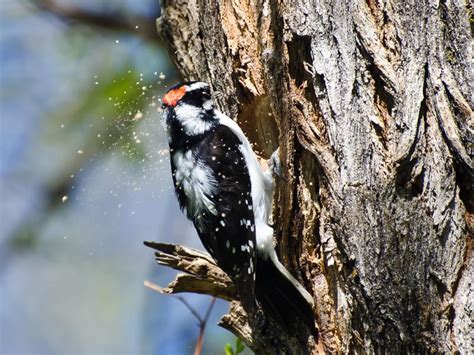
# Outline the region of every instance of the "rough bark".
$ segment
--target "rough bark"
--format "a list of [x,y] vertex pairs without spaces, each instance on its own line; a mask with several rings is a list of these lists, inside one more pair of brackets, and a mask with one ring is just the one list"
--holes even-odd
[[[472,10],[468,1],[421,1],[369,0],[365,1],[255,0],[178,0],[165,2],[158,23],[159,32],[169,45],[170,53],[183,78],[205,81],[211,84],[219,108],[239,122],[261,156],[266,157],[279,145],[287,176],[277,184],[273,219],[277,228],[276,239],[281,259],[314,296],[320,335],[318,342],[308,341],[298,351],[289,345],[290,352],[318,352],[318,343],[329,353],[468,353],[474,346],[474,271],[472,244],[474,202],[473,183],[473,96],[471,36]],[[228,320],[229,327],[258,352],[263,352],[262,345],[251,341],[252,333],[236,318]]]

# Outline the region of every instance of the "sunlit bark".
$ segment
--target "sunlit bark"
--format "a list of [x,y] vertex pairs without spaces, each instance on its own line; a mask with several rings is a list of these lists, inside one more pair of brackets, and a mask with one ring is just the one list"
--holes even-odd
[[[250,1],[183,0],[166,1],[158,25],[159,32],[168,43],[171,55],[184,79],[197,79],[211,83],[219,109],[238,120],[261,155],[267,157],[279,145],[286,168],[285,179],[278,182],[275,198],[274,219],[279,252],[283,261],[315,297],[317,307],[315,311],[321,335],[318,342],[309,341],[301,348],[289,346],[290,352],[317,352],[318,343],[326,352],[347,353],[446,353],[471,351],[474,343],[474,309],[472,241],[474,203],[472,149],[473,114],[471,64],[471,9],[466,1],[401,1],[387,0],[347,1],[261,0]],[[256,342],[252,347],[260,352],[265,350]]]

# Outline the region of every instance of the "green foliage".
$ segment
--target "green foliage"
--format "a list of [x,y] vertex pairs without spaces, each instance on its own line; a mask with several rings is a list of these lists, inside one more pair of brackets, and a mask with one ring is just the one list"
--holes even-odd
[[236,338],[235,343],[235,351],[233,348],[231,344],[229,343],[228,342],[225,346],[225,354],[228,355],[237,355],[243,352],[245,348],[243,341],[239,338]]

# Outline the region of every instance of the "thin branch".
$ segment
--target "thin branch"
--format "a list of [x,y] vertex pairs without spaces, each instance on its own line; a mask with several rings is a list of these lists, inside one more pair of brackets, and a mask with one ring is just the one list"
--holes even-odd
[[158,34],[154,19],[159,16],[158,14],[148,17],[136,15],[124,17],[121,13],[101,13],[92,11],[63,2],[55,0],[41,0],[33,2],[37,7],[68,21],[103,28],[108,30],[123,31],[140,37],[148,41],[159,43],[161,40]]
[[208,319],[215,303],[216,299],[217,298],[213,297],[209,306],[207,310],[204,318],[202,322],[200,322],[200,330],[198,340],[195,349],[194,355],[200,355],[202,352],[202,348],[205,329],[207,322]]
[[[170,295],[181,301],[192,314],[198,319],[198,323],[201,324],[204,320],[197,312],[182,296],[176,295]],[[162,294],[168,294],[170,293],[164,291],[166,290],[150,281],[146,280],[144,283],[145,286],[153,290]]]
[[181,296],[175,296],[175,298],[179,299],[188,309],[197,319],[200,326],[204,321],[204,320],[190,304]]
[[145,280],[144,283],[145,286],[151,289],[160,293],[165,294],[164,289],[157,285],[151,282],[152,281]]
[[216,300],[216,297],[213,297],[207,311],[205,315],[204,322],[206,322],[207,321],[209,317]]
[[[216,300],[216,297],[212,297],[211,303],[209,305],[205,314],[204,318],[200,316],[198,312],[190,305],[184,297],[176,295],[172,295],[177,299],[182,302],[198,321],[199,331],[199,335],[196,343],[194,355],[201,355],[204,335],[206,325]],[[165,290],[164,289],[150,281],[146,280],[143,284],[147,287],[162,294],[166,293],[162,291]]]

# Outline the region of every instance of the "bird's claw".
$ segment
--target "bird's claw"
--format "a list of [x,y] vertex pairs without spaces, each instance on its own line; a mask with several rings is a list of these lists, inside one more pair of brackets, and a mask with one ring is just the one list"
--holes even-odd
[[288,180],[284,178],[283,173],[283,166],[280,159],[279,154],[279,148],[277,148],[273,153],[269,159],[268,162],[269,167],[272,172],[272,174],[285,181],[287,181]]

